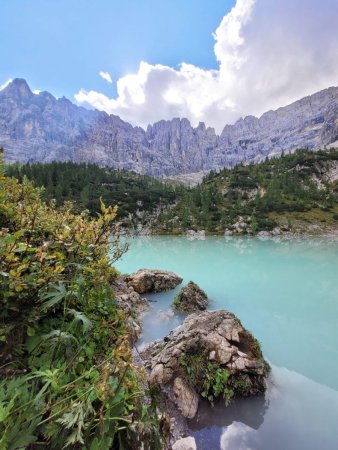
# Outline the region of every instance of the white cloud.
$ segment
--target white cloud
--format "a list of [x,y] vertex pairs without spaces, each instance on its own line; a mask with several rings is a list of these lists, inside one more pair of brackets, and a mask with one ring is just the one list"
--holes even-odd
[[110,74],[109,73],[104,71],[100,71],[99,74],[101,77],[109,83],[112,83],[112,79]]
[[0,86],[0,91],[7,87],[13,80],[14,79],[8,79],[6,82],[1,85]]
[[251,114],[259,115],[267,110],[283,106],[304,96],[333,85],[338,85],[338,66],[337,62],[338,32],[336,21],[338,14],[338,0],[323,0],[320,4],[316,0],[237,0],[236,5],[222,20],[214,35],[215,43],[214,50],[219,66],[217,70],[206,70],[184,62],[176,69],[164,65],[141,62],[137,72],[120,78],[117,82],[117,98],[110,98],[99,92],[80,90],[75,96],[76,101],[83,105],[98,108],[117,115],[135,125],[143,126],[161,119],[170,119],[174,117],[188,117],[194,126],[203,121],[221,131],[225,123],[232,123],[240,116]]
[[233,422],[231,425],[223,429],[220,441],[220,446],[221,450],[229,450],[233,449],[242,450],[253,450],[249,442],[253,438],[255,438],[256,431],[243,424],[239,422]]

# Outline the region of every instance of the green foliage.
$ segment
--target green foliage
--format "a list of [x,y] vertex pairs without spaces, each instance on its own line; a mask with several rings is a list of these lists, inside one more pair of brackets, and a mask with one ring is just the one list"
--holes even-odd
[[220,367],[208,360],[207,355],[196,350],[189,353],[182,357],[180,361],[181,366],[185,373],[185,377],[194,389],[210,402],[213,406],[215,400],[220,396],[225,399],[226,403],[230,402],[234,395],[234,391],[230,387],[229,382],[230,378],[230,374],[228,370]]
[[13,176],[21,181],[26,177],[36,185],[45,188],[42,195],[45,200],[55,199],[57,206],[61,206],[65,201],[72,201],[76,206],[77,211],[88,209],[92,216],[101,211],[100,197],[108,204],[114,204],[119,206],[118,219],[124,219],[131,215],[133,220],[141,219],[135,215],[137,210],[150,213],[158,207],[163,207],[173,202],[183,189],[178,185],[166,184],[146,176],[123,170],[117,170],[106,168],[101,168],[92,164],[78,164],[70,162],[54,162],[46,164],[41,163],[27,164],[16,164],[8,166],[6,170],[8,176]]
[[207,370],[205,374],[205,378],[201,395],[209,400],[212,405],[214,400],[221,396],[225,399],[226,403],[229,403],[232,398],[234,394],[233,390],[229,388],[228,383],[230,374],[228,370],[217,367],[212,363],[208,362],[207,366]]
[[[337,183],[328,183],[322,176],[327,170],[330,164],[338,160],[338,149],[315,151],[299,150],[292,154],[268,159],[258,164],[250,164],[246,166],[240,164],[231,169],[225,169],[219,172],[210,172],[204,179],[202,184],[186,191],[184,195],[179,198],[175,207],[168,211],[164,211],[158,220],[157,227],[158,231],[178,233],[188,229],[204,229],[210,232],[223,232],[227,228],[237,231],[234,225],[241,220],[245,222],[244,232],[250,232],[254,233],[264,230],[271,230],[277,226],[292,226],[290,219],[303,219],[317,224],[318,220],[307,213],[317,210],[324,212],[331,222],[337,219],[338,193]],[[180,222],[174,219],[180,217]],[[317,178],[321,183],[315,182]]]
[[[61,206],[65,200],[74,202],[77,214],[87,208],[91,217],[101,210],[100,197],[105,203],[119,205],[117,217],[126,228],[137,230],[151,226],[156,233],[177,234],[189,229],[203,229],[210,233],[222,233],[227,229],[239,233],[257,233],[264,230],[270,231],[277,226],[285,230],[290,230],[300,222],[329,224],[335,227],[338,215],[338,183],[325,181],[322,176],[327,170],[328,165],[338,160],[338,149],[315,151],[299,150],[292,154],[272,158],[258,164],[238,165],[231,169],[225,169],[219,172],[211,171],[204,179],[203,183],[193,188],[186,188],[178,184],[166,183],[151,178],[126,171],[101,168],[94,165],[56,162],[48,164],[14,164],[6,168],[6,174],[17,177],[21,182],[26,177],[44,188],[40,193],[45,200],[55,199],[56,205]],[[240,230],[234,225],[243,220],[244,227]],[[315,180],[320,179],[319,185]]]
[[0,157],[0,338],[0,448],[4,450],[27,448],[32,445],[50,449],[75,448],[99,449],[114,448],[159,448],[160,443],[153,406],[144,409],[140,379],[133,365],[124,312],[116,306],[111,285],[117,274],[111,263],[127,249],[119,242],[119,231],[115,222],[117,208],[107,207],[101,200],[101,211],[94,220],[85,212],[74,214],[70,202],[56,209],[54,202],[49,205],[41,201],[41,190],[37,189],[24,177],[21,183],[14,178],[5,177],[3,165]]

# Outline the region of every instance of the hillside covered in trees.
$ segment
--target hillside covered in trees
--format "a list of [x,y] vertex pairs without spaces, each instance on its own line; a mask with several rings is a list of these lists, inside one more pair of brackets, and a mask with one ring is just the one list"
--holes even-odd
[[118,206],[118,219],[131,229],[136,230],[147,228],[158,234],[178,234],[190,229],[201,230],[211,233],[246,234],[254,234],[260,231],[295,231],[317,233],[334,228],[338,225],[338,149],[315,151],[299,150],[294,153],[268,159],[258,164],[238,165],[231,169],[224,169],[219,172],[210,172],[199,186],[191,188],[172,182],[165,182],[131,172],[103,168],[90,164],[77,164],[70,162],[55,162],[48,164],[18,164],[7,166],[6,173],[17,178],[21,181],[26,177],[33,181],[35,185],[45,187],[42,195],[45,200],[55,199],[57,206],[61,206],[64,201],[72,200],[78,213],[87,208],[93,217],[100,211],[100,197],[106,204]]
[[231,169],[225,169],[217,173],[211,172],[204,178],[203,183],[192,189],[186,190],[175,207],[167,211],[160,216],[156,227],[158,232],[177,233],[190,229],[219,233],[250,234],[265,230],[297,231],[312,232],[319,231],[338,226],[338,149],[313,152],[306,150],[299,150],[292,154],[265,160],[259,164],[238,165]]
[[148,214],[157,209],[173,203],[180,195],[184,189],[178,184],[163,183],[156,179],[124,170],[117,170],[99,167],[93,164],[66,162],[54,162],[46,164],[41,163],[8,165],[6,169],[7,175],[15,177],[21,182],[25,176],[37,186],[44,187],[42,195],[44,200],[55,199],[57,206],[61,206],[65,201],[72,201],[79,212],[87,208],[92,216],[100,211],[100,197],[106,204],[118,206],[118,219],[124,219],[136,213],[141,217],[143,213]]

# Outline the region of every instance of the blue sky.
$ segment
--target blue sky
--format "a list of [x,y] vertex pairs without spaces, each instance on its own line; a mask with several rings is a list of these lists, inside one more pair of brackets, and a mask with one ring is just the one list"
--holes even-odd
[[233,5],[234,1],[220,0],[95,0],[0,0],[1,25],[0,30],[0,85],[10,78],[19,77],[26,78],[32,87],[47,90],[59,96],[64,95],[70,98],[82,87],[86,89],[98,89],[110,95],[115,95],[115,82],[109,86],[98,75],[101,70],[108,71],[114,80],[137,69],[141,60],[173,66],[185,61],[206,68],[213,68],[217,67],[213,52],[213,42],[212,33],[224,15]]
[[251,115],[259,116],[267,110],[278,108],[325,88],[338,85],[338,0],[202,0],[0,0],[0,86],[8,80],[17,77],[25,77],[32,89],[47,90],[58,97],[64,95],[80,105],[112,113],[133,124],[144,127],[159,120],[186,116],[195,127],[201,121],[221,132],[225,124],[233,123],[242,116]]

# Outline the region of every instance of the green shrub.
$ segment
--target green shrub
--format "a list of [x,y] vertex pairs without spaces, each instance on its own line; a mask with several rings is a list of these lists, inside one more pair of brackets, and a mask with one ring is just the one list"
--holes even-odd
[[73,214],[71,204],[67,203],[58,209],[41,201],[41,190],[34,188],[26,178],[20,184],[17,179],[5,177],[2,161],[0,157],[0,369],[0,449],[25,448],[32,444],[41,448],[55,449],[70,448],[102,449],[115,448],[158,448],[160,444],[153,406],[145,407],[142,400],[144,393],[132,359],[124,313],[116,306],[111,285],[117,274],[111,263],[126,250],[120,243],[115,222],[116,208],[105,206],[101,201],[101,212],[96,219],[90,218],[87,213]]

